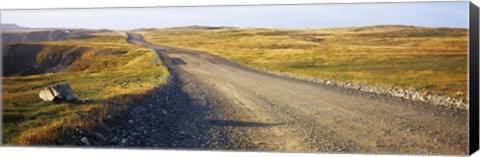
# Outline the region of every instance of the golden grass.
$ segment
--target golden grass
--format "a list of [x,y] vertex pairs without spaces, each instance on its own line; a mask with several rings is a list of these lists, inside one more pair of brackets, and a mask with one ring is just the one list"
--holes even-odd
[[205,29],[163,29],[143,31],[139,31],[148,41],[156,44],[173,46],[204,51],[231,59],[243,64],[272,71],[281,72],[307,77],[373,85],[385,87],[409,89],[432,94],[446,95],[466,100],[467,86],[467,55],[468,33],[467,29],[441,28],[429,28],[402,26],[374,26],[372,27],[336,28],[326,29],[306,29],[298,30],[251,28],[245,29],[238,28],[213,30]]
[[[3,77],[2,95],[4,120],[3,131],[4,143],[9,144],[34,145],[44,145],[61,144],[67,130],[71,130],[76,127],[81,127],[86,129],[101,128],[103,124],[103,120],[106,115],[116,116],[126,112],[130,105],[140,102],[145,94],[166,82],[169,74],[166,68],[162,66],[157,67],[153,62],[154,54],[145,48],[128,44],[123,35],[112,33],[98,33],[94,38],[63,41],[30,43],[31,44],[41,44],[44,48],[37,57],[37,62],[41,62],[45,57],[47,53],[59,53],[66,50],[83,49],[83,55],[62,72],[25,76]],[[59,82],[66,82],[70,84],[77,98],[87,103],[63,103],[57,104],[50,102],[44,102],[37,96],[39,91],[44,87]],[[103,51],[110,52],[123,51],[126,53],[114,53],[98,54]],[[125,80],[130,83],[124,85]]]

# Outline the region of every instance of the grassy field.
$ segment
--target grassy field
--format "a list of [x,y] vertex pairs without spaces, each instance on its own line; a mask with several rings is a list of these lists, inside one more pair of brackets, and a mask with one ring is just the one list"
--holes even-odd
[[306,77],[357,83],[384,87],[405,89],[419,91],[425,94],[432,94],[445,95],[465,100],[467,89],[467,55],[468,29],[440,28],[429,28],[406,26],[372,26],[368,27],[317,29],[302,29],[296,30],[252,28],[227,28],[223,29],[193,28],[188,27],[171,29],[138,30],[148,41],[156,44],[173,46],[204,51],[231,59],[243,64],[276,72],[282,72]]
[[[50,55],[74,49],[83,51],[82,56],[61,72],[24,76],[2,77],[3,84],[2,88],[3,132],[3,142],[7,144],[36,145],[61,144],[67,130],[71,130],[76,127],[87,129],[99,128],[103,127],[103,119],[108,115],[115,117],[128,109],[132,102],[139,100],[152,89],[161,85],[167,81],[169,74],[166,68],[162,66],[157,67],[153,62],[155,55],[145,48],[128,44],[125,40],[125,35],[111,32],[97,33],[93,38],[50,42],[26,43],[41,45],[43,50],[36,56],[37,65],[43,62]],[[54,83],[60,83],[65,82],[70,84],[76,97],[80,100],[79,102],[61,103],[43,102],[38,96],[39,91],[43,88]]]

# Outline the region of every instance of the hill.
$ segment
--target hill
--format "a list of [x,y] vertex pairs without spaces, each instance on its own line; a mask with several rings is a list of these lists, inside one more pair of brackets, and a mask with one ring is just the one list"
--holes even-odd
[[0,24],[0,31],[7,31],[22,30],[26,30],[31,28],[23,27],[19,26],[19,25],[7,23],[4,23]]

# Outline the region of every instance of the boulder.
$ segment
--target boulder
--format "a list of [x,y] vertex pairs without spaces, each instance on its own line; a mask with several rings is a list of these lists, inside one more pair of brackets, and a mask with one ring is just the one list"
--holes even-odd
[[67,83],[62,83],[58,84],[54,84],[47,87],[46,87],[40,91],[39,96],[42,100],[47,101],[60,101],[65,100],[70,101],[75,99],[75,97],[73,93],[69,84]]

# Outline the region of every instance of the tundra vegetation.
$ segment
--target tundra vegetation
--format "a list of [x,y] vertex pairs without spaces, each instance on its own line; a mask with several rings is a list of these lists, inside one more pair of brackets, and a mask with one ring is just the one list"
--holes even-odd
[[467,60],[468,30],[457,28],[432,28],[396,25],[362,27],[315,29],[279,29],[257,28],[216,28],[212,29],[208,27],[185,27],[165,29],[136,30],[148,41],[157,44],[199,50],[228,58],[245,65],[270,71],[290,74],[309,78],[350,82],[359,84],[416,91],[426,94],[445,95],[467,101]]
[[[7,144],[34,145],[49,145],[62,144],[66,142],[68,132],[78,127],[89,130],[104,128],[104,119],[117,117],[129,108],[132,103],[140,100],[151,90],[165,83],[170,75],[164,66],[156,66],[153,62],[155,56],[146,48],[129,44],[126,40],[126,35],[113,32],[96,32],[85,38],[54,41],[2,44],[2,49],[7,53],[14,54],[8,58],[18,63],[29,62],[25,60],[34,58],[34,67],[26,67],[27,69],[38,68],[27,73],[10,72],[9,76],[2,76],[3,142]],[[56,103],[42,101],[38,96],[39,91],[50,84],[69,82],[78,101]],[[23,52],[29,52],[34,55],[30,57],[14,57]]]
[[[310,78],[348,82],[382,87],[407,89],[430,94],[444,95],[464,100],[467,100],[467,58],[468,30],[453,28],[432,28],[405,26],[373,26],[367,27],[314,29],[281,29],[213,27],[190,27],[163,29],[135,30],[144,36],[147,41],[156,44],[204,51],[233,60],[241,64],[266,70]],[[3,56],[5,68],[11,66],[14,71],[4,70],[2,81],[3,142],[7,144],[36,145],[62,144],[66,142],[68,132],[78,127],[90,130],[104,127],[104,120],[122,115],[135,102],[141,101],[149,91],[166,83],[169,77],[167,69],[163,65],[157,66],[153,63],[155,55],[146,48],[127,43],[125,34],[106,31],[102,31],[66,40],[54,41],[46,41],[26,40],[21,43],[10,42],[2,44],[2,50],[12,56]],[[38,96],[39,91],[50,84],[68,82],[78,101],[56,103],[42,101]],[[17,64],[6,65],[5,61]]]

